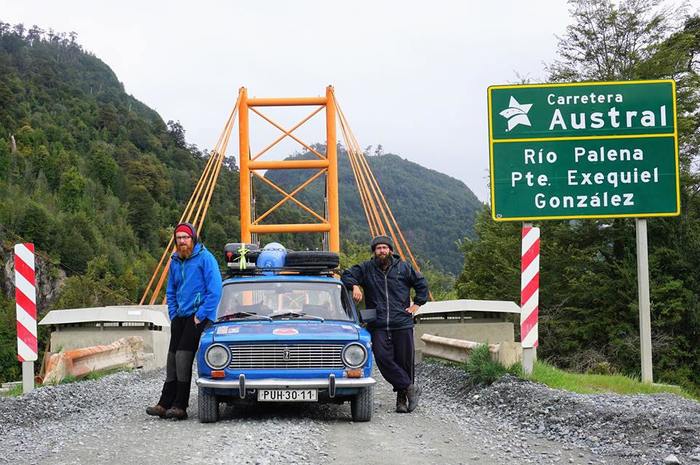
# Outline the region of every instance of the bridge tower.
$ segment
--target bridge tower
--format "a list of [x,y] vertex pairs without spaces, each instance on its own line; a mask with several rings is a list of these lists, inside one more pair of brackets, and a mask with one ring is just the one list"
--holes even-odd
[[[335,252],[340,252],[339,226],[336,109],[333,87],[328,86],[324,97],[280,98],[249,98],[245,87],[240,88],[238,105],[239,121],[240,167],[240,206],[241,238],[242,242],[252,242],[254,235],[274,233],[324,233],[323,249]],[[326,135],[326,151],[322,153],[308,145],[295,135],[294,131],[325,109]],[[251,153],[249,118],[251,111],[284,133],[258,153]],[[289,136],[317,158],[309,160],[260,160],[261,157],[280,141]],[[290,129],[284,128],[262,112],[260,107],[289,107],[302,106],[316,107],[311,113]],[[301,169],[309,171],[310,176],[305,182],[288,192],[275,184],[259,172],[273,169]],[[289,200],[310,214],[316,222],[296,224],[278,224],[270,221],[270,215]],[[255,178],[268,185],[284,197],[260,216],[255,213],[254,203],[253,182]],[[325,176],[325,192],[324,211],[319,213],[297,199],[296,195],[314,181]]]

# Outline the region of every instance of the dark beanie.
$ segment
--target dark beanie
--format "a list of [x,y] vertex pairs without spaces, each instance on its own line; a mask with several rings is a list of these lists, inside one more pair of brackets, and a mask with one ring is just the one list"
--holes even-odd
[[190,223],[181,223],[176,226],[174,233],[174,235],[178,233],[179,232],[184,232],[188,234],[192,237],[193,243],[197,243],[197,235],[195,227]]
[[388,236],[384,235],[381,235],[374,237],[371,242],[371,249],[373,253],[377,245],[382,244],[387,245],[393,253],[394,250],[393,243],[392,239]]

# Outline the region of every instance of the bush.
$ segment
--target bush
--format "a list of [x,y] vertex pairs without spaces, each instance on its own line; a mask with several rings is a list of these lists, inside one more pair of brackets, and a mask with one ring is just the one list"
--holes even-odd
[[490,385],[510,371],[500,363],[492,360],[488,345],[482,344],[472,351],[469,359],[465,362],[464,369],[469,374],[472,385]]
[[610,363],[606,361],[602,361],[595,364],[590,367],[586,372],[587,374],[608,375],[612,375],[617,374],[615,369]]

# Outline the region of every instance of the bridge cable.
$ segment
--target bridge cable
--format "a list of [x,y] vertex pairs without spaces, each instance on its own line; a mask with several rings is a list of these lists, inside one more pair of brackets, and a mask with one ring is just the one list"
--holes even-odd
[[[378,230],[385,234],[384,222],[394,240],[397,250],[402,259],[406,260],[405,250],[414,268],[420,272],[420,268],[394,216],[374,174],[371,169],[364,153],[361,149],[336,99],[336,106],[344,138],[358,188],[370,231],[372,235]],[[370,218],[380,226],[375,229]],[[430,299],[434,300],[431,292]],[[360,180],[356,179],[359,174]]]
[[[361,198],[366,215],[373,220],[369,225],[372,236],[382,234],[386,234],[386,230],[380,216],[375,203],[372,199],[372,195],[367,177],[363,174],[364,172],[358,154],[362,153],[359,147],[359,144],[352,133],[341,109],[337,107],[347,147],[347,152],[352,164],[356,167],[356,175],[359,181]],[[362,198],[364,193],[364,200]]]
[[[178,223],[187,222],[193,223],[200,236],[203,228],[204,222],[217,180],[225,158],[226,149],[230,138],[239,104],[238,99],[210,156],[180,219]],[[174,238],[171,236],[167,245],[141,299],[140,304],[144,303],[152,291],[149,304],[154,304],[160,294],[164,282],[169,272],[170,260],[165,261],[168,256],[175,252]],[[156,278],[160,273],[160,276],[155,287],[151,288]],[[167,303],[164,298],[162,303]]]

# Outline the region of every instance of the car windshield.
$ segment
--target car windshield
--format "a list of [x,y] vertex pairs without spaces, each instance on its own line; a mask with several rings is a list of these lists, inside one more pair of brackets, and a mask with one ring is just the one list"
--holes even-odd
[[342,320],[347,321],[351,320],[349,312],[341,302],[342,289],[340,284],[331,282],[282,281],[284,282],[237,282],[229,283],[224,286],[221,300],[218,309],[217,316],[218,320],[252,320],[257,318],[265,320],[278,319]]

